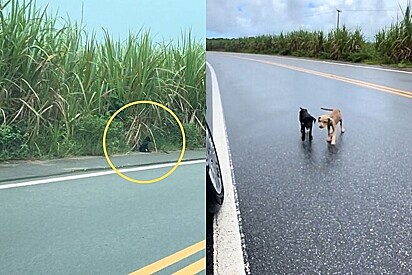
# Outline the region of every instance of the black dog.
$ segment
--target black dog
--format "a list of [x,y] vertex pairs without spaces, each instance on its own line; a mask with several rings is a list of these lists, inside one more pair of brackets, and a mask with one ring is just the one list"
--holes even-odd
[[316,119],[312,116],[311,116],[307,110],[301,107],[300,108],[299,117],[299,121],[300,121],[302,137],[301,138],[303,142],[305,139],[305,129],[309,129],[309,140],[311,140],[313,139],[312,132],[312,128],[314,123],[316,123]]
[[149,142],[151,142],[150,137],[146,137],[143,143],[140,145],[139,150],[141,152],[150,152],[149,149]]

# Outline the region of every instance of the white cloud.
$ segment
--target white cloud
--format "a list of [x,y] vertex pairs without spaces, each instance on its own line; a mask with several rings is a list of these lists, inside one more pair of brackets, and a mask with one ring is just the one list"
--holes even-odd
[[400,0],[400,2],[385,0],[361,0],[357,1],[349,0],[313,0],[309,1],[293,0],[207,0],[207,33],[208,37],[236,37],[249,36],[263,34],[278,34],[282,31],[289,31],[301,29],[328,31],[336,27],[337,15],[337,8],[341,10],[340,17],[340,25],[344,24],[350,29],[354,29],[359,26],[366,37],[372,38],[377,31],[388,26],[401,16],[399,6],[405,7],[408,0]]

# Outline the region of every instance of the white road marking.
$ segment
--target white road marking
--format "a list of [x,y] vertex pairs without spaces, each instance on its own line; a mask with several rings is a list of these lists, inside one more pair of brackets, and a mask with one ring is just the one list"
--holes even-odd
[[[399,70],[386,68],[374,67],[366,65],[357,65],[353,64],[341,63],[330,61],[325,61],[305,59],[303,57],[302,59],[298,59],[308,62],[325,63],[327,64],[336,65],[342,66],[353,67],[368,69],[383,71],[391,72],[408,74],[412,74],[412,72],[408,71]],[[279,57],[281,58],[285,58],[286,60],[286,57]]]
[[236,186],[235,186],[233,169],[231,161],[230,152],[224,118],[218,83],[215,71],[210,64],[206,62],[211,74],[212,90],[213,136],[221,168],[224,187],[225,196],[223,204],[219,212],[215,214],[213,227],[214,251],[213,259],[214,263],[214,274],[240,275],[249,273],[249,267],[246,252],[242,238],[239,206],[238,204]]
[[295,60],[308,62],[321,63],[343,66],[361,68],[375,70],[391,72],[397,73],[412,74],[412,72],[411,71],[407,71],[394,69],[375,67],[367,65],[357,65],[353,64],[341,63],[332,61],[318,60],[314,60],[305,58],[291,57],[293,56],[288,57],[282,56],[273,55],[251,54],[247,54],[229,53],[217,52],[221,54],[236,55],[251,55],[255,56],[272,57],[280,59]]
[[[50,183],[58,182],[88,178],[108,175],[117,173],[113,170],[105,171],[83,174],[67,176],[51,178],[22,182],[17,183],[0,185],[0,189],[7,189],[21,187],[36,185]],[[166,164],[162,164],[148,165],[131,168],[119,169],[119,171],[123,173],[128,172],[142,171],[149,170],[171,167],[175,165],[175,163],[168,163]],[[179,166],[203,163],[206,160],[194,160],[192,161],[182,161]]]

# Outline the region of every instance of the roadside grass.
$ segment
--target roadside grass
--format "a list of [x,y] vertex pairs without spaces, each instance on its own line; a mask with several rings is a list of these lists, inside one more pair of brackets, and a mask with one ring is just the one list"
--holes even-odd
[[[190,32],[182,33],[181,39],[175,43],[154,43],[150,32],[130,33],[125,41],[113,40],[107,31],[102,42],[98,41],[94,33],[87,33],[81,25],[66,20],[62,27],[57,16],[50,16],[46,10],[37,9],[35,2],[30,0],[1,0],[0,19],[0,135],[0,160],[17,159],[47,158],[83,155],[102,155],[102,132],[110,117],[117,109],[130,102],[140,100],[149,100],[162,103],[175,113],[188,130],[188,148],[205,147],[205,45],[195,40]],[[174,136],[166,133],[171,130],[161,128],[164,122],[172,117],[151,105],[140,108],[128,108],[120,113],[110,128],[110,150],[114,153],[129,152],[147,136],[151,135],[155,141],[157,150],[182,148]],[[180,134],[179,129],[175,127],[176,133]]]
[[412,67],[412,20],[411,3],[409,2],[404,10],[402,10],[403,17],[389,27],[383,29],[377,33],[373,42],[366,41],[362,33],[361,29],[350,30],[345,26],[332,30],[328,34],[321,31],[312,31],[300,30],[287,33],[281,33],[278,35],[262,35],[254,37],[248,37],[228,39],[217,38],[207,39],[206,48],[210,51],[221,51],[284,55],[355,62],[361,62],[371,64],[384,64],[400,68]]

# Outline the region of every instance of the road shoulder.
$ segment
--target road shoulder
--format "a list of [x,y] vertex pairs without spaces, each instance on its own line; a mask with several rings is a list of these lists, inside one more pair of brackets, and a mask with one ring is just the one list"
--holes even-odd
[[[79,173],[105,170],[110,168],[104,156],[95,156],[93,157],[87,157],[69,158],[41,161],[11,161],[0,163],[0,169],[2,170],[2,174],[0,178],[0,184],[10,182],[8,181],[35,179],[41,177],[45,177],[63,175],[74,173]],[[134,167],[152,164],[172,163],[177,161],[180,151],[166,153],[162,152],[154,153],[136,153],[125,155],[116,155],[112,157],[112,161],[116,168],[123,168]],[[185,161],[205,159],[205,150],[190,150],[185,152],[183,159]]]
[[238,275],[245,274],[245,264],[243,256],[242,245],[239,221],[240,215],[236,201],[236,192],[232,175],[232,169],[227,136],[217,79],[213,67],[207,62],[211,74],[212,84],[213,126],[213,134],[217,152],[219,157],[225,193],[224,202],[220,210],[215,216],[213,225],[214,261],[214,274],[226,274],[230,275],[234,274]]

